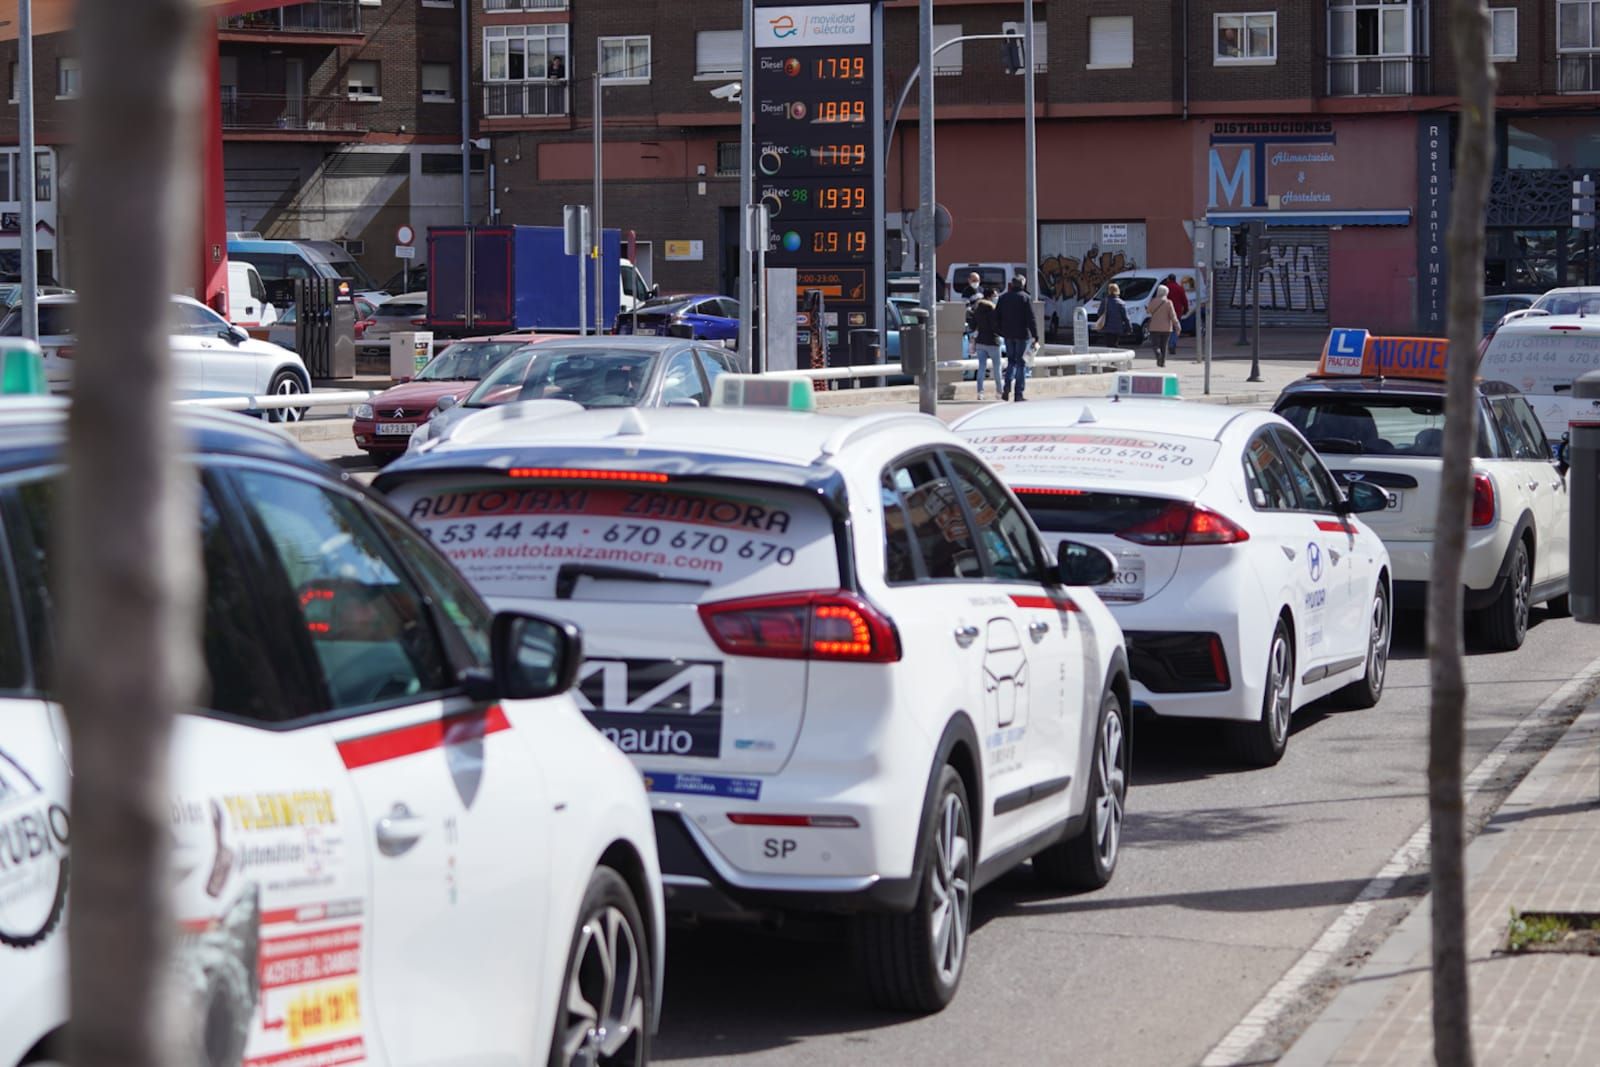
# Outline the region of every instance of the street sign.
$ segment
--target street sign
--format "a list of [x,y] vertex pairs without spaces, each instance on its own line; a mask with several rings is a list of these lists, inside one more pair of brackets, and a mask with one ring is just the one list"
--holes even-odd
[[394,253],[396,258],[404,260],[416,259],[416,248],[412,245],[402,244],[396,246]]
[[[950,212],[941,204],[935,204],[933,223],[933,244],[935,248],[942,246],[952,234],[953,222]],[[911,231],[913,235],[922,233],[925,224],[926,208],[920,207],[913,212]]]
[[[876,327],[881,318],[879,291],[882,253],[882,46],[879,14],[874,3],[816,3],[798,0],[783,5],[755,7],[752,118],[754,199],[765,207],[770,231],[764,259],[768,268],[794,268],[799,286],[824,292],[828,310]],[[830,363],[848,361],[848,338],[827,330]]]
[[414,245],[415,233],[411,226],[403,224],[398,227],[396,234],[396,240],[398,245]]
[[589,248],[589,205],[564,205],[563,210],[564,244],[564,255],[582,256]]

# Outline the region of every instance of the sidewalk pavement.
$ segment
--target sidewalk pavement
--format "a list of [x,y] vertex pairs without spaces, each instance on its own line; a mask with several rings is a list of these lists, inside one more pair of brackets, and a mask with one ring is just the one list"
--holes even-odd
[[[1590,704],[1508,798],[1467,849],[1468,907],[1468,962],[1475,1061],[1487,1065],[1592,1065],[1600,1062],[1600,956],[1549,952],[1505,953],[1511,911],[1600,914],[1600,700]],[[1331,1067],[1335,1065],[1432,1066],[1430,895],[1399,926],[1279,1062],[1280,1067]]]

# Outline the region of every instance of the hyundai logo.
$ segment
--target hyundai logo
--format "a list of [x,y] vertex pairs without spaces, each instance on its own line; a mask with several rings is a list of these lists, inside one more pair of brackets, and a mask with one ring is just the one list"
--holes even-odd
[[1315,542],[1309,542],[1307,548],[1308,566],[1310,577],[1313,582],[1320,581],[1323,573],[1322,552],[1319,544]]

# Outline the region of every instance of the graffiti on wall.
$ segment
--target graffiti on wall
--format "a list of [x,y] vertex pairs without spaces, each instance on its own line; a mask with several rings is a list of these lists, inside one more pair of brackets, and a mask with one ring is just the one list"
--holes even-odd
[[[1327,311],[1328,274],[1326,249],[1314,244],[1270,243],[1269,248],[1269,262],[1261,271],[1259,277],[1261,307],[1265,310],[1323,312]],[[1229,284],[1227,306],[1235,308],[1249,307],[1252,301],[1246,282],[1246,271],[1234,270]]]
[[1063,253],[1047,255],[1042,258],[1040,266],[1045,299],[1085,301],[1093,297],[1103,284],[1119,273],[1139,266],[1125,252],[1102,252],[1094,245],[1081,257],[1074,257]]

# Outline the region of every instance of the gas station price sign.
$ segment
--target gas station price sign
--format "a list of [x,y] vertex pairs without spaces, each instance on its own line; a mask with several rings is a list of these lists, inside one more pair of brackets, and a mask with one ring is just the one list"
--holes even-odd
[[848,343],[847,328],[876,325],[881,231],[882,146],[881,45],[875,34],[877,14],[872,3],[815,3],[801,2],[755,8],[752,118],[756,199],[767,208],[769,224],[768,266],[797,268],[800,278],[831,278],[830,284],[814,286],[823,291],[835,362]]

